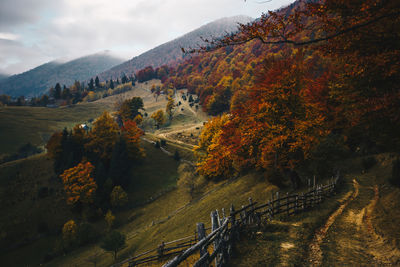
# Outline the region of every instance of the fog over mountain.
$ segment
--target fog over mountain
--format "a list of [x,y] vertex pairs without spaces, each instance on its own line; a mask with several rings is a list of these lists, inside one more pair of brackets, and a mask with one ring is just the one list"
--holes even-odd
[[29,71],[0,80],[0,94],[4,93],[13,96],[18,96],[23,95],[27,97],[36,96],[47,92],[49,88],[54,87],[56,83],[69,86],[76,80],[81,81],[85,81],[94,75],[121,63],[124,60],[113,56],[110,52],[106,51],[65,62],[53,61],[39,66]]

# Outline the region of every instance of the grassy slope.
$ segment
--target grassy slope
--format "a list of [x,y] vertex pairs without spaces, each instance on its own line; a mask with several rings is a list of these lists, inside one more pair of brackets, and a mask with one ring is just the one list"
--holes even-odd
[[[43,232],[47,234],[57,233],[62,225],[70,218],[74,218],[74,216],[69,210],[65,202],[62,185],[54,176],[52,169],[52,161],[48,160],[44,155],[38,155],[25,159],[7,163],[0,166],[0,211],[2,215],[0,221],[2,254],[0,252],[0,258],[3,266],[21,266],[28,263],[38,264],[47,252],[53,247],[54,241],[54,237],[42,237],[38,229],[39,224],[46,223],[48,230]],[[38,194],[40,187],[47,187],[49,190],[49,195],[41,198]],[[40,239],[34,246],[30,245],[24,245],[24,243],[30,243],[34,240]],[[15,244],[19,245],[18,249],[10,250]]]
[[[47,252],[52,250],[56,239],[55,235],[59,232],[62,226],[67,220],[80,218],[75,214],[71,212],[65,201],[62,185],[52,172],[52,161],[47,159],[45,155],[40,155],[0,165],[0,197],[1,201],[0,210],[2,215],[0,222],[2,244],[6,249],[8,244],[12,244],[31,239],[36,241],[26,244],[5,253],[0,253],[0,261],[8,266],[22,266],[28,264],[39,264]],[[176,186],[178,162],[167,156],[154,146],[144,142],[143,144],[147,156],[139,164],[135,165],[132,171],[132,183],[128,191],[131,207],[141,205],[151,198],[161,194],[167,190],[172,190]],[[128,211],[116,213],[120,225],[132,220],[132,213]],[[47,222],[50,236],[40,238],[37,228],[40,222]],[[49,196],[42,198],[37,197],[39,188],[46,186],[52,192]],[[102,221],[96,223],[98,229],[105,225]]]
[[[0,107],[0,154],[11,153],[15,152],[17,148],[26,143],[30,142],[36,145],[44,145],[54,131],[61,130],[65,127],[71,128],[78,123],[86,122],[90,119],[94,119],[100,115],[105,110],[110,111],[114,109],[114,103],[119,100],[134,96],[142,96],[146,104],[151,109],[155,104],[149,91],[152,85],[158,81],[151,81],[146,84],[137,84],[134,90],[122,94],[109,97],[90,103],[83,103],[69,107],[52,108],[38,107],[16,107],[10,106],[4,107]],[[165,107],[166,100],[157,102],[157,107]]]
[[[271,192],[277,188],[272,186],[256,175],[250,174],[240,179],[214,184],[209,184],[203,195],[191,202],[189,196],[179,189],[171,191],[150,204],[134,210],[130,214],[131,222],[118,229],[127,235],[127,248],[122,251],[119,257],[121,259],[128,257],[129,255],[136,254],[155,247],[163,241],[173,240],[182,237],[188,236],[193,234],[197,222],[204,222],[206,227],[210,226],[210,212],[215,209],[225,208],[225,211],[229,209],[231,202],[237,207],[247,203],[248,196],[254,199],[270,197]],[[113,262],[110,254],[104,253],[96,246],[91,246],[51,262],[51,266],[69,266],[74,265],[81,266],[85,266],[85,260],[96,252],[100,252],[98,266],[108,266]]]
[[84,122],[98,117],[103,111],[105,107],[91,103],[85,103],[74,106],[58,108],[32,107],[0,107],[0,153],[11,153],[16,151],[18,147],[26,143],[30,142],[36,145],[44,145],[54,131],[61,130],[65,127],[72,128],[75,124]]

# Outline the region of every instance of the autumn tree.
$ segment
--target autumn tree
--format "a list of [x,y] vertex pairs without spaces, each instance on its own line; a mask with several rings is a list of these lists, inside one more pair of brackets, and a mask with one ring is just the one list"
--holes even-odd
[[111,228],[115,225],[114,224],[116,218],[113,214],[111,210],[108,210],[105,216],[105,220],[107,224],[108,228],[109,229],[113,229]]
[[286,170],[293,170],[309,156],[312,149],[318,144],[320,139],[329,133],[325,123],[325,117],[311,92],[315,92],[318,88],[308,77],[308,67],[302,52],[287,54],[282,57],[271,57],[265,61],[265,67],[260,72],[259,81],[250,91],[248,99],[243,103],[238,103],[232,114],[214,118],[211,122],[206,124],[200,137],[199,146],[195,147],[195,152],[199,159],[199,172],[209,177],[228,176],[248,168],[257,168],[267,170],[273,169],[283,173]]
[[198,161],[198,172],[209,177],[214,177],[227,176],[234,171],[232,164],[229,158],[229,151],[223,147],[219,145],[219,140],[223,132],[223,128],[225,124],[229,121],[229,115],[222,115],[214,118],[210,121],[206,123],[199,137],[198,145],[194,147],[195,156],[197,157]]
[[336,131],[340,131],[347,137],[350,147],[356,148],[361,146],[363,151],[371,151],[371,146],[382,149],[390,149],[400,146],[400,121],[397,112],[399,101],[399,69],[395,67],[400,59],[400,53],[398,47],[400,20],[400,6],[398,1],[392,0],[343,1],[339,0],[328,0],[326,1],[312,1],[295,3],[284,9],[266,13],[252,23],[240,26],[239,31],[224,38],[210,41],[202,50],[207,51],[228,46],[252,43],[256,40],[263,45],[264,50],[281,49],[285,43],[290,50],[296,47],[306,47],[309,53],[320,53],[333,62],[331,66],[336,75],[329,86],[331,102],[336,102],[335,119],[332,123],[338,123]]
[[144,151],[142,147],[140,145],[140,137],[145,134],[144,133],[139,127],[138,129],[136,122],[131,120],[126,120],[128,121],[125,121],[123,126],[121,130],[122,130],[122,137],[125,139],[126,143],[129,153],[130,158],[132,159],[136,159],[144,156]]
[[168,97],[168,101],[166,105],[166,113],[168,114],[170,121],[172,118],[172,113],[173,115],[172,111],[174,107],[174,100],[170,97]]
[[160,126],[161,125],[165,123],[165,121],[164,112],[161,110],[159,110],[155,112],[151,115],[151,118],[153,118],[155,122],[155,124],[158,130]]
[[91,203],[93,202],[97,186],[92,176],[92,172],[95,167],[89,162],[83,162],[72,168],[65,170],[60,176],[62,180],[67,197],[67,203],[72,205],[79,203]]
[[127,204],[128,202],[128,196],[121,186],[115,186],[112,191],[110,197],[110,201],[112,206],[115,207],[121,207]]
[[85,148],[88,152],[92,158],[99,158],[103,160],[107,166],[111,157],[113,148],[118,138],[119,128],[117,124],[108,112],[105,111],[93,124],[93,127],[88,136],[90,140],[85,144]]
[[46,145],[47,153],[48,156],[52,159],[56,159],[62,151],[61,143],[62,137],[62,132],[56,132],[54,133],[53,133]]
[[123,121],[129,120],[130,119],[134,119],[137,115],[141,115],[140,110],[144,110],[144,106],[142,98],[138,97],[132,97],[134,98],[124,100],[120,106],[119,109],[118,113],[121,117]]
[[69,220],[63,225],[62,232],[62,236],[63,240],[67,246],[70,246],[72,244],[77,241],[78,227],[74,220]]

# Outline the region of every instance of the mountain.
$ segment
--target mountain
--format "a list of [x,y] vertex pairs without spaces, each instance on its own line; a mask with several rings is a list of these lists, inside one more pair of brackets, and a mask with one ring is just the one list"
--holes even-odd
[[0,74],[0,81],[5,79],[9,77],[9,75],[1,73]]
[[183,59],[183,55],[181,47],[185,48],[196,47],[204,43],[201,38],[220,37],[237,30],[238,23],[247,23],[253,20],[251,17],[245,16],[233,16],[235,17],[222,18],[207,24],[180,37],[156,47],[138,56],[133,58],[98,75],[103,80],[113,78],[115,79],[121,77],[123,73],[128,75],[132,73],[151,65],[154,68],[158,67],[162,65],[172,63]]
[[60,83],[62,85],[71,85],[75,80],[84,81],[97,74],[123,62],[122,59],[112,56],[109,52],[105,51],[63,63],[54,61],[44,64],[26,72],[16,75],[11,76],[3,80],[0,80],[0,94],[3,93],[13,96],[18,96],[23,95],[28,97],[32,96],[36,96],[46,92],[50,87],[54,87],[56,83]]

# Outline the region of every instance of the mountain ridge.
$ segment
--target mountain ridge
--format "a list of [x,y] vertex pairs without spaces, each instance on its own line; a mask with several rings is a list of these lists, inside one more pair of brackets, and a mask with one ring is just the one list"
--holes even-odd
[[41,95],[47,91],[51,87],[55,86],[56,83],[64,84],[68,86],[72,84],[75,80],[82,81],[86,80],[100,72],[108,69],[123,62],[123,59],[118,58],[106,51],[104,51],[74,59],[66,62],[62,62],[58,60],[51,61],[19,74],[13,75],[0,81],[0,93],[4,93],[13,96],[19,96],[23,95],[28,97]]
[[99,74],[98,75],[101,80],[105,80],[111,78],[115,79],[120,77],[124,74],[128,75],[133,73],[148,66],[155,68],[166,64],[170,64],[183,59],[184,57],[181,50],[181,47],[186,48],[193,47],[204,43],[201,38],[220,37],[236,30],[239,23],[247,23],[253,20],[250,16],[239,15],[237,16],[221,18],[208,23],[181,36],[151,49],[125,62]]

